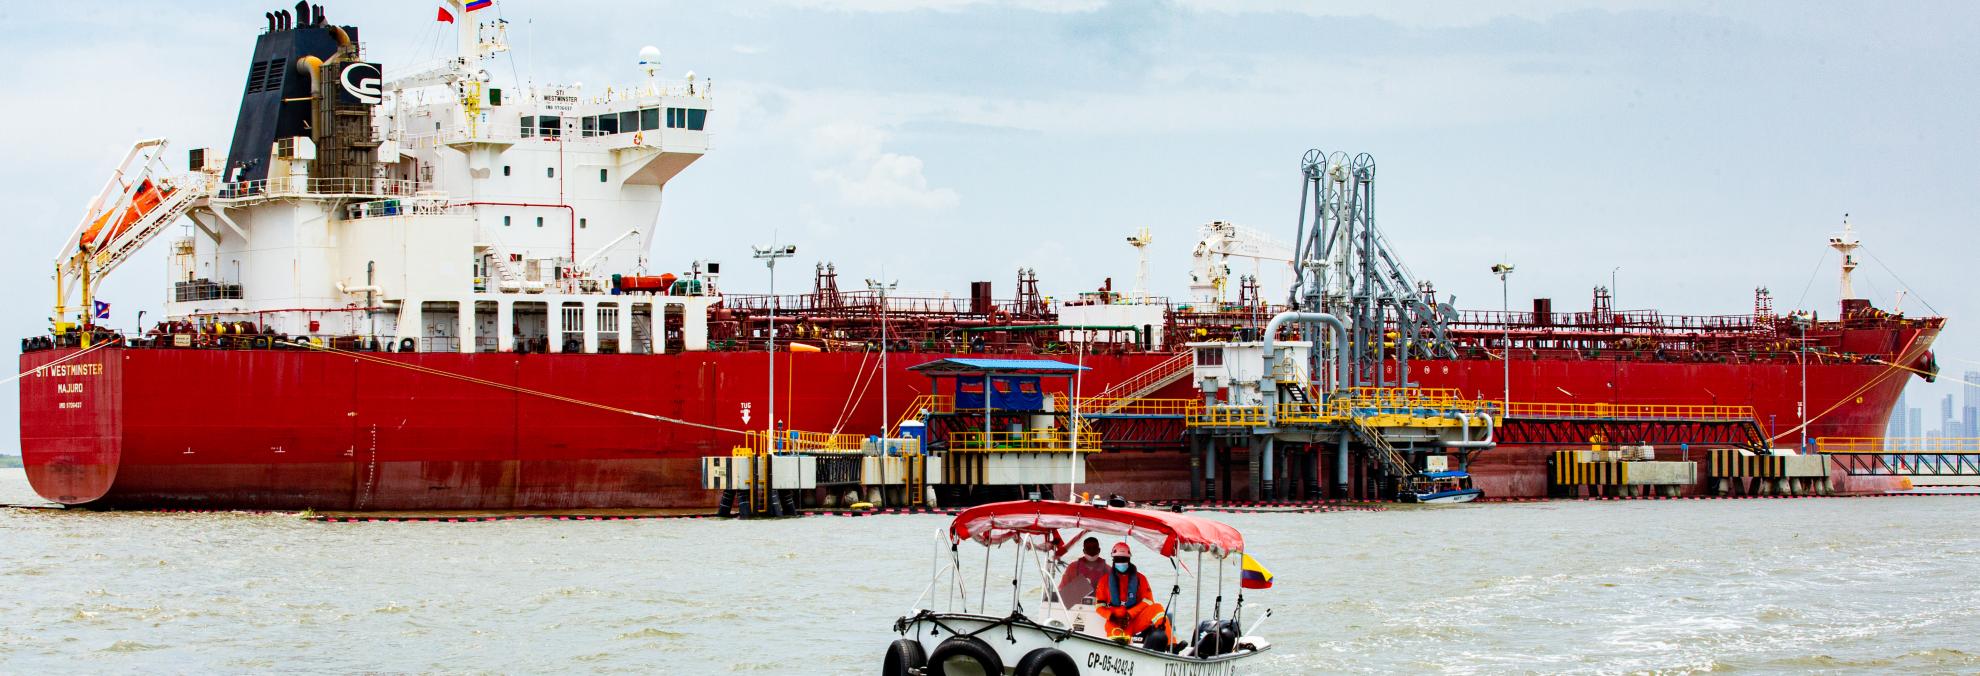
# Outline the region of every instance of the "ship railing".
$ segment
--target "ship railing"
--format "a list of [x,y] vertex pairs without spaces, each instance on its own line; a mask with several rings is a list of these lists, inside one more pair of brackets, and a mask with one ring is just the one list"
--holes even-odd
[[464,204],[454,204],[445,199],[427,199],[423,198],[409,199],[392,198],[351,204],[346,207],[347,218],[353,220],[376,217],[386,217],[408,215],[440,215],[472,213],[472,207]]
[[1466,310],[1449,323],[1454,327],[1511,327],[1522,330],[1629,329],[1645,329],[1673,332],[1708,331],[1751,331],[1763,328],[1750,314],[1734,315],[1674,315],[1644,310],[1601,312],[1550,312],[1544,324],[1538,322],[1539,314],[1527,311]]
[[[837,304],[820,302],[820,295],[815,293],[795,294],[780,294],[775,296],[778,312],[869,311],[877,309],[877,301],[867,292],[839,292]],[[977,313],[970,298],[908,296],[888,294],[886,308],[891,313],[964,315]],[[773,296],[765,294],[726,294],[723,303],[724,307],[735,310],[769,310]],[[1014,314],[1018,304],[1015,300],[994,301],[991,306],[992,311]]]
[[1755,412],[1752,406],[1713,405],[1649,404],[1575,403],[1549,402],[1511,402],[1506,404],[1505,416],[1516,418],[1577,419],[1633,419],[1730,421],[1755,420]]
[[407,179],[286,177],[282,178],[223,183],[214,192],[214,198],[221,200],[236,200],[279,197],[341,198],[369,198],[412,197],[422,192],[419,182]]
[[775,432],[759,431],[744,432],[745,442],[740,448],[746,448],[758,454],[775,453],[838,454],[854,455],[863,453],[865,435],[787,430]]
[[1824,453],[1908,454],[1958,453],[1980,453],[1980,438],[1940,437],[1908,438],[1874,437],[1817,437],[1815,441],[1815,450]]
[[1005,452],[1032,452],[1041,453],[1070,452],[1091,453],[1100,451],[1100,434],[1083,426],[1076,434],[1070,430],[1054,428],[1009,432],[985,432],[979,431],[957,432],[949,435],[948,448],[950,452],[968,453]]

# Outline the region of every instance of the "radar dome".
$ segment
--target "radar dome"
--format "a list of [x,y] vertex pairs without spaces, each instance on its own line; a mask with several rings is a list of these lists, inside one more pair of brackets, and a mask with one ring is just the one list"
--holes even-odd
[[649,45],[642,48],[639,53],[639,64],[643,66],[650,65],[658,65],[660,58],[660,51],[657,47]]

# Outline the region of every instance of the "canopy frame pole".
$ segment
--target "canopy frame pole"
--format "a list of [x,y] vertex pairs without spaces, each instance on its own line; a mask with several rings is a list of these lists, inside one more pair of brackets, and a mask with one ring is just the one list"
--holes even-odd
[[1023,611],[1019,590],[1022,571],[1022,561],[1025,550],[1023,543],[1023,537],[1020,536],[1014,540],[1018,547],[1013,558],[1013,576],[1012,580],[1013,610],[1020,613]]
[[1202,574],[1202,561],[1203,549],[1197,549],[1197,565],[1195,571],[1195,596],[1192,620],[1192,644],[1195,644],[1195,628],[1201,626],[1201,594],[1203,585]]
[[979,597],[980,602],[979,607],[987,612],[988,608],[987,599],[987,581],[989,576],[991,559],[991,554],[994,547],[985,546],[985,559]]

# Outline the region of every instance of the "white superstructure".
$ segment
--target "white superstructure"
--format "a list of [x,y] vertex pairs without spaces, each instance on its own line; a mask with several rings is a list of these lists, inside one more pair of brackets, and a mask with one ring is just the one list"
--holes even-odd
[[[706,310],[717,300],[714,263],[662,284],[645,268],[666,183],[709,150],[710,85],[690,74],[671,82],[660,81],[657,49],[641,50],[640,81],[626,87],[497,83],[488,62],[507,51],[507,23],[460,0],[442,0],[457,32],[457,55],[381,82],[379,65],[364,63],[358,42],[301,5],[302,22],[291,29],[280,11],[270,15],[271,30],[328,30],[340,43],[334,57],[256,62],[248,87],[279,88],[283,77],[308,77],[311,90],[340,102],[318,108],[309,134],[277,138],[269,149],[264,178],[243,181],[256,162],[221,162],[213,153],[194,152],[193,179],[172,182],[200,190],[184,213],[193,225],[172,246],[168,319],[200,328],[226,324],[256,332],[377,342],[385,349],[474,352],[525,350],[641,353],[706,348]],[[345,152],[376,153],[361,171],[333,167],[321,147],[333,145]],[[332,129],[360,117],[369,119],[369,132]],[[621,274],[643,283],[615,284]]]

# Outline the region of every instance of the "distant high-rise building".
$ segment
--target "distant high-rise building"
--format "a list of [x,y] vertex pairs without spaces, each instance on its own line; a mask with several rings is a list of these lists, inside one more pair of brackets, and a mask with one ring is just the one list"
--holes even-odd
[[1917,407],[1912,407],[1907,410],[1906,417],[1908,428],[1906,437],[1914,438],[1918,438],[1922,437],[1923,425],[1922,409]]
[[1900,394],[1892,411],[1887,428],[1886,436],[1892,438],[1905,437],[1908,429],[1906,422],[1906,403],[1904,391],[1900,389]]
[[1955,398],[1953,394],[1948,393],[1941,399],[1941,423],[1939,430],[1941,437],[1955,435],[1959,429],[1957,419],[1954,414],[1955,408]]
[[1963,415],[1965,426],[1965,436],[1971,438],[1980,437],[1980,416],[1976,416],[1976,410],[1980,408],[1980,371],[1968,370],[1963,375],[1964,384]]

